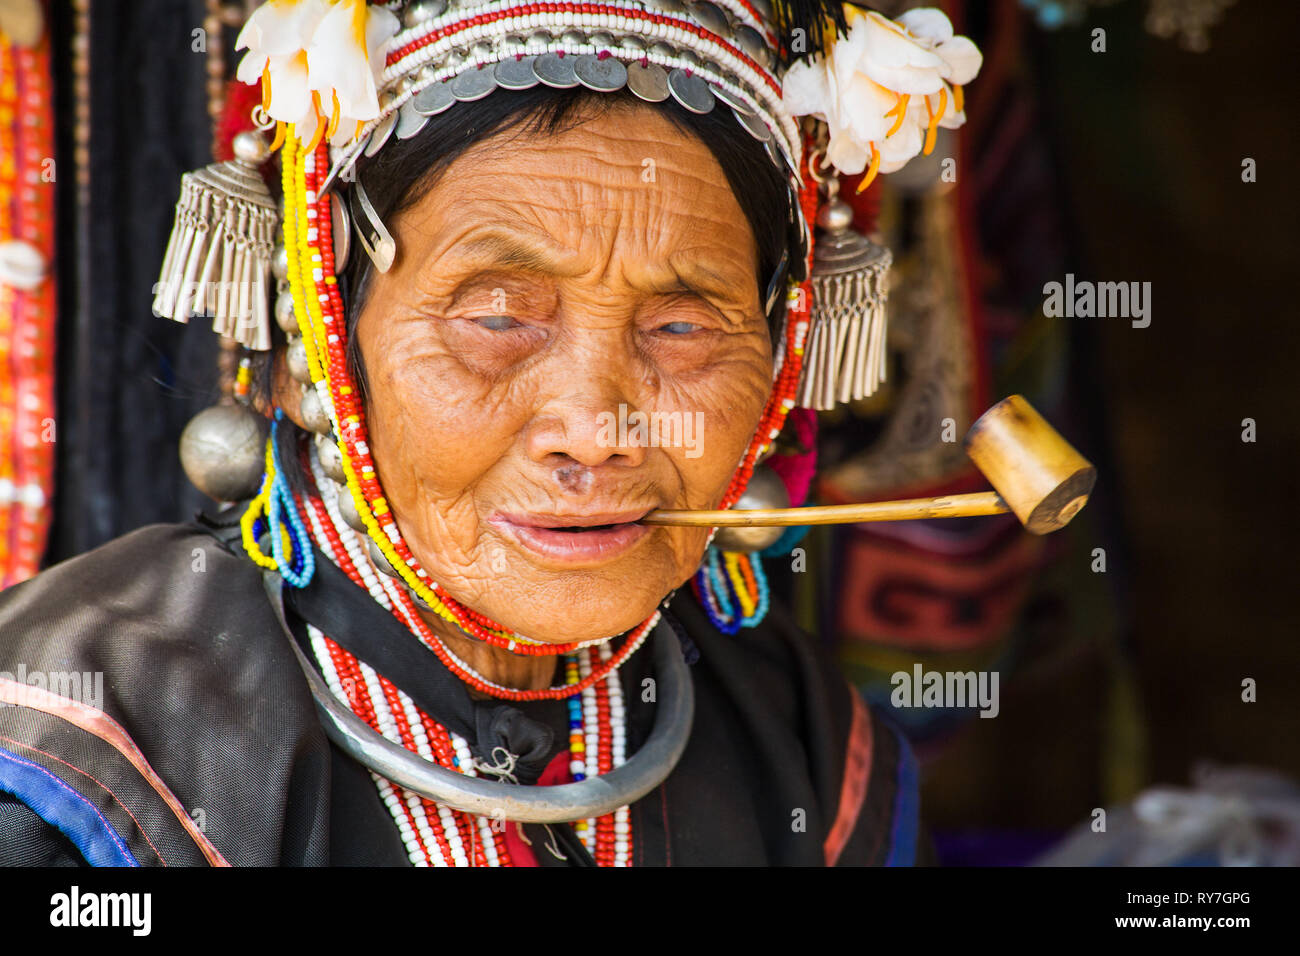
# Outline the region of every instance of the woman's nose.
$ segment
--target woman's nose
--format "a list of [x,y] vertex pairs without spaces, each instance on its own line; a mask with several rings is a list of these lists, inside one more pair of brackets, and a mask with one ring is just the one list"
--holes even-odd
[[627,427],[630,419],[634,424],[641,415],[620,380],[606,373],[590,375],[581,380],[575,378],[576,372],[559,380],[563,390],[547,400],[526,428],[525,438],[527,453],[532,460],[542,463],[553,462],[561,466],[575,464],[592,468],[604,465],[636,467],[645,462],[646,448],[638,437],[643,430]]

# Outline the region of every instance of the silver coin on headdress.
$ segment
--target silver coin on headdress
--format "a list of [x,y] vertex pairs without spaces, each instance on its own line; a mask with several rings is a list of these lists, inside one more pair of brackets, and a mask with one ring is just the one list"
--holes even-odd
[[398,118],[398,112],[393,112],[381,120],[371,133],[370,137],[364,152],[367,157],[372,157],[385,145],[395,128]]
[[773,64],[773,54],[762,34],[750,26],[742,24],[736,28],[735,35],[736,41],[744,52],[752,59],[764,67],[770,69]]
[[637,97],[648,102],[661,102],[670,97],[666,73],[663,67],[653,63],[648,64],[632,63],[627,66],[627,86]]
[[751,115],[755,115],[755,109],[742,97],[719,85],[711,84],[711,91],[715,97],[736,111]]
[[717,35],[724,36],[730,34],[730,26],[724,13],[716,6],[706,0],[688,3],[687,11],[692,18],[707,30]]
[[396,136],[400,141],[412,138],[420,132],[428,122],[429,117],[418,112],[415,108],[413,100],[409,100],[399,109],[399,116],[395,131]]
[[458,75],[451,81],[451,91],[456,100],[462,102],[473,102],[484,98],[494,91],[497,87],[493,69],[486,67],[469,70]]
[[537,57],[533,56],[525,56],[521,58],[509,57],[498,62],[494,68],[494,76],[497,83],[501,88],[518,91],[529,89],[536,86],[540,82],[533,70],[533,64]]
[[686,109],[697,114],[705,114],[713,109],[715,102],[708,83],[696,75],[687,74],[683,69],[674,69],[668,75],[668,89],[673,98]]
[[627,69],[622,62],[612,56],[603,58],[590,54],[577,56],[574,66],[574,73],[580,83],[589,89],[599,92],[612,92],[622,88],[626,84],[628,77]]
[[773,138],[773,133],[762,119],[756,115],[741,112],[733,107],[732,112],[738,121],[752,136],[762,142],[766,142]]
[[431,84],[415,95],[412,100],[414,110],[425,116],[433,116],[445,111],[457,102],[453,94],[450,83],[444,81]]
[[533,71],[541,83],[551,87],[564,89],[576,87],[579,83],[574,68],[574,57],[566,56],[561,56],[558,52],[552,51],[537,57],[533,64]]

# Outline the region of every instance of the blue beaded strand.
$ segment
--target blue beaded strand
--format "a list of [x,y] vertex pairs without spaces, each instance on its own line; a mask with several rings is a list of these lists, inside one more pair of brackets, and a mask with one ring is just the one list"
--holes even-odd
[[724,634],[731,635],[737,634],[741,626],[728,603],[729,594],[720,571],[718,552],[711,547],[706,550],[706,558],[697,575],[697,584],[700,594],[704,596],[704,609],[712,624]]
[[695,582],[699,593],[704,598],[703,607],[712,624],[723,633],[734,636],[743,627],[756,627],[764,620],[770,609],[770,588],[760,560],[757,555],[748,556],[753,573],[757,592],[754,613],[743,617],[740,612],[741,604],[730,579],[723,570],[721,557],[717,549],[710,547],[706,553],[706,558],[697,572]]
[[[271,488],[268,517],[273,557],[284,580],[293,588],[305,588],[314,577],[315,563],[312,541],[297,510],[279,459],[277,428],[283,416],[283,411],[277,408],[271,431],[271,444],[275,477]],[[293,550],[288,557],[284,554],[281,527],[286,523]]]

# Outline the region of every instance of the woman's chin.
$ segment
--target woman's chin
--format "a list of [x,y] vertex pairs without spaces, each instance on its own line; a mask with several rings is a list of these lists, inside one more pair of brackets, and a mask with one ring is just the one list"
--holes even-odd
[[485,613],[514,632],[531,640],[551,644],[598,641],[629,631],[653,614],[662,595],[637,597],[617,592],[605,600],[559,601],[545,601],[520,608],[504,608],[496,614]]

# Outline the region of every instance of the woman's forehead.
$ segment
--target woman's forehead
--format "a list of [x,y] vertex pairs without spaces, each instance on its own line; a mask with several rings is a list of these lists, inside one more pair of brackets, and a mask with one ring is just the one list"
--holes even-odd
[[512,132],[469,149],[455,160],[432,188],[403,213],[396,224],[403,244],[422,260],[447,256],[490,261],[515,270],[562,274],[586,272],[595,256],[663,259],[684,256],[705,259],[704,269],[753,271],[757,249],[750,228],[719,164],[705,145],[651,110],[620,110],[603,113],[559,133]]

